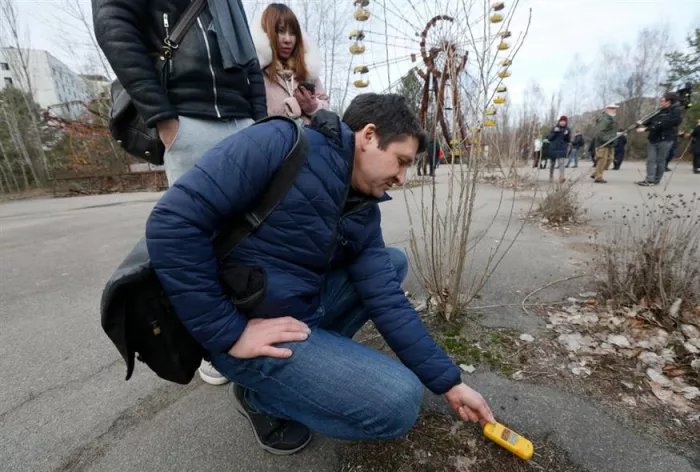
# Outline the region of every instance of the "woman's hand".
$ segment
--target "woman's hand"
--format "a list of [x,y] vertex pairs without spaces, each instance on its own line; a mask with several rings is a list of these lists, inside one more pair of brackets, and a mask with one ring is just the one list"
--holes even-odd
[[313,114],[317,110],[318,106],[318,102],[315,96],[303,87],[299,87],[294,90],[294,97],[297,101],[303,113],[309,116]]

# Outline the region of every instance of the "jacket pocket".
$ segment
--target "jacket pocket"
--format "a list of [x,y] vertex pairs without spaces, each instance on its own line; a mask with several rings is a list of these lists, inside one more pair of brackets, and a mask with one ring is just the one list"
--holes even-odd
[[264,299],[266,284],[266,278],[264,268],[255,266],[233,265],[226,267],[222,267],[220,271],[220,276],[224,286],[234,305],[239,310],[245,314],[249,314],[257,308]]

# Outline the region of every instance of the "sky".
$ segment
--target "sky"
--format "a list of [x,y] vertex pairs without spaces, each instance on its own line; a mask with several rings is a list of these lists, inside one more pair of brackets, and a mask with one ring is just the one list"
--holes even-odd
[[[668,26],[674,44],[678,47],[684,46],[684,39],[693,27],[700,25],[700,0],[521,0],[510,28],[514,37],[525,28],[529,9],[532,8],[532,23],[525,43],[511,68],[512,76],[507,79],[510,100],[517,104],[525,100],[524,93],[531,81],[536,81],[547,91],[559,89],[564,83],[564,75],[573,57],[578,54],[584,63],[594,62],[602,45],[609,43],[633,43],[639,30],[649,26]],[[384,64],[388,61],[399,61],[391,66],[379,65],[371,76],[373,91],[385,90],[389,84],[387,72],[395,79],[412,65],[405,59],[411,51],[417,52],[417,42],[407,39],[419,24],[437,13],[448,13],[479,28],[484,26],[479,17],[454,6],[467,0],[436,0],[430,3],[419,0],[382,0],[370,3],[369,10],[375,14],[364,27],[372,32],[368,36],[368,51],[361,60],[374,64]],[[18,8],[22,25],[30,36],[32,48],[47,50],[76,70],[81,66],[79,48],[66,46],[70,21],[61,11],[61,0],[14,0]],[[299,13],[301,0],[288,0],[289,5]],[[244,0],[247,8],[256,3],[263,6],[268,2],[260,0]],[[78,0],[90,15],[90,0]],[[452,36],[460,36],[459,29],[450,29]],[[506,12],[514,3],[505,0]],[[356,28],[356,22],[350,21],[349,28]],[[382,3],[388,5],[385,15]],[[385,43],[390,43],[387,55]],[[336,0],[345,3],[351,0]]]

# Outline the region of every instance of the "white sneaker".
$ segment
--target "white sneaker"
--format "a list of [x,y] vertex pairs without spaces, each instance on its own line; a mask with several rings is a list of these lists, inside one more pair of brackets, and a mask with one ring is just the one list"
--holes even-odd
[[198,370],[200,376],[202,380],[209,384],[214,385],[224,385],[230,381],[218,371],[212,364],[213,363],[203,360]]

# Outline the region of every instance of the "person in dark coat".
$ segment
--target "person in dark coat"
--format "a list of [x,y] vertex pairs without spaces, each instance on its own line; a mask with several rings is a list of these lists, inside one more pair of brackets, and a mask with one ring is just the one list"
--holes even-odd
[[[190,4],[190,0],[91,0],[95,37],[107,60],[147,126],[156,129],[165,147],[164,166],[169,186],[191,168],[197,158],[221,140],[243,129],[267,115],[265,84],[241,0],[209,0],[203,11],[186,33],[170,59],[159,53],[164,40],[173,30]],[[221,11],[213,11],[211,7],[220,7]]]
[[661,181],[667,165],[667,158],[673,145],[677,138],[678,128],[682,120],[681,107],[678,102],[679,96],[674,93],[667,93],[660,99],[661,111],[657,114],[644,122],[639,122],[640,127],[637,132],[642,133],[648,131],[648,142],[647,173],[645,181],[635,182],[642,186],[658,185]]
[[597,166],[596,165],[596,154],[595,139],[591,139],[589,143],[588,150],[588,154],[590,155],[593,167]]
[[693,172],[696,174],[700,174],[700,118],[692,132],[685,136],[691,138],[691,152],[693,156]]
[[[424,156],[419,160],[418,165],[418,176],[425,175],[434,176],[434,173],[440,149],[438,139],[432,138],[429,142]],[[429,168],[429,174],[427,172]]]
[[[403,183],[416,155],[426,149],[426,136],[403,96],[369,94],[356,96],[341,119],[332,112],[320,110],[304,130],[308,146],[306,160],[291,189],[260,226],[221,261],[215,259],[213,237],[257,201],[297,139],[298,127],[282,118],[256,124],[228,138],[210,150],[156,204],[146,223],[146,240],[151,263],[179,319],[196,340],[209,352],[214,366],[231,381],[231,404],[249,420],[259,445],[274,454],[291,454],[304,448],[311,439],[311,429],[327,437],[349,440],[375,440],[402,437],[413,427],[422,404],[424,387],[444,397],[463,420],[494,422],[493,415],[482,396],[463,383],[459,369],[433,339],[400,286],[409,268],[404,252],[384,245],[379,204],[391,199],[386,190]],[[398,361],[351,339],[370,319],[397,356]],[[233,280],[247,279],[230,298],[219,274]]]
[[[624,159],[626,146],[627,142],[627,138],[625,134],[621,134],[616,140],[614,146],[614,153],[613,170],[619,170],[622,163]],[[624,129],[619,129],[619,133],[623,133]]]
[[564,171],[565,173],[565,161],[571,140],[571,133],[568,124],[568,118],[565,116],[561,116],[557,124],[549,132],[547,139],[550,143],[547,154],[550,161],[550,169],[549,180],[553,183],[553,178],[555,165],[559,166],[559,182],[562,183],[565,181]]
[[566,165],[567,169],[573,161],[573,167],[576,168],[578,167],[579,157],[581,153],[581,150],[584,146],[584,138],[581,132],[576,132],[573,139],[571,143],[571,150]]

